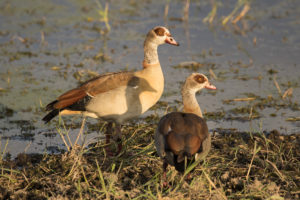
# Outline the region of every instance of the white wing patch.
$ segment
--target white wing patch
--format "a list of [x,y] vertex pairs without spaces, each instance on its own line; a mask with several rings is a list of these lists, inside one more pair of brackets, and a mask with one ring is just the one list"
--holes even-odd
[[168,133],[172,131],[171,126],[168,127],[168,128],[167,134]]
[[90,94],[91,93],[86,92],[87,95],[93,98],[94,98],[96,97]]
[[199,160],[198,159],[199,154],[197,152],[195,155],[195,160]]

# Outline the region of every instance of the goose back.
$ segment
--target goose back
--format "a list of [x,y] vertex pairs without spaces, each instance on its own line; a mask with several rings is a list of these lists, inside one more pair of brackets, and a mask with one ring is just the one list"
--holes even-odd
[[[176,170],[183,172],[185,163],[185,157],[187,157],[188,164],[194,160],[205,156],[203,154],[207,154],[210,149],[210,136],[207,125],[204,119],[192,113],[172,112],[162,117],[158,125],[157,130],[155,134],[155,144],[158,153],[161,158],[170,165],[175,166]],[[197,155],[200,154],[201,156]]]

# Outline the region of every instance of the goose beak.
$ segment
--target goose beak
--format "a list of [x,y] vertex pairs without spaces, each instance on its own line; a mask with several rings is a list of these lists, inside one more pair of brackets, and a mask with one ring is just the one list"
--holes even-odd
[[217,88],[215,86],[210,83],[204,87],[207,89],[209,89],[216,90]]
[[172,37],[167,37],[165,40],[165,42],[172,45],[179,46],[179,42],[178,44],[175,39]]

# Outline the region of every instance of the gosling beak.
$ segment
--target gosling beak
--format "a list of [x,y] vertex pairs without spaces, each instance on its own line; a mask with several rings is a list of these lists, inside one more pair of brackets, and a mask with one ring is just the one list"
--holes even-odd
[[172,37],[167,37],[165,40],[165,42],[172,45],[179,46],[179,42],[178,44],[175,39]]
[[205,87],[206,89],[210,89],[215,90],[217,89],[215,86],[210,83],[208,83]]

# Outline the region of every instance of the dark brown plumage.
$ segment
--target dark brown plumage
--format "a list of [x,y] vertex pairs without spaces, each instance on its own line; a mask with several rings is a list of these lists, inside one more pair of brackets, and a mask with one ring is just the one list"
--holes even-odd
[[175,167],[179,172],[184,172],[185,162],[185,155],[187,158],[187,164],[194,160],[194,154],[202,152],[202,145],[203,141],[209,137],[208,129],[205,120],[196,115],[192,113],[173,112],[164,116],[160,121],[158,125],[158,131],[160,134],[159,139],[157,139],[162,141],[160,147],[164,155],[165,161],[169,164]]

